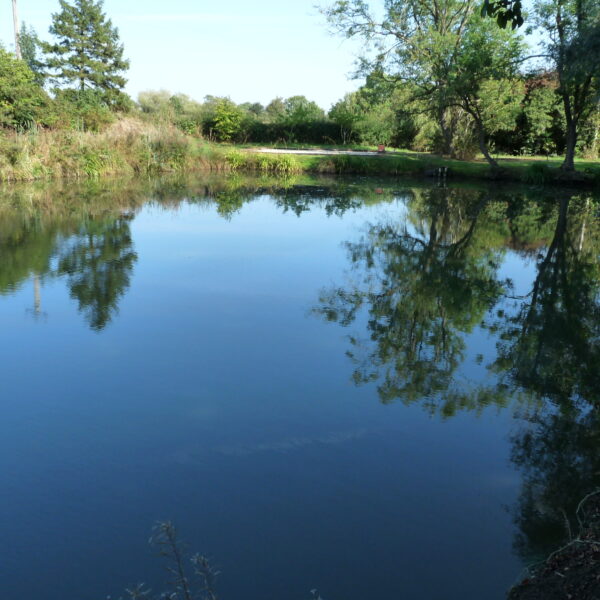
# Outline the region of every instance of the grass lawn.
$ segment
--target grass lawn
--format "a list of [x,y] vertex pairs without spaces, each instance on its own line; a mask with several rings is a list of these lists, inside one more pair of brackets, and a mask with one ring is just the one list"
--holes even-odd
[[[364,175],[421,175],[441,167],[448,167],[452,177],[465,178],[489,179],[492,173],[486,161],[482,158],[466,161],[443,158],[437,155],[400,149],[388,149],[385,154],[376,156],[328,155],[290,155],[298,165],[299,169],[306,172],[327,173],[352,173]],[[531,157],[497,156],[502,172],[493,177],[498,178],[537,184],[562,182],[566,180],[559,168],[563,161],[562,157]],[[592,160],[576,159],[578,175],[568,183],[586,183],[600,188],[600,160]],[[320,146],[299,144],[284,146],[290,150],[350,150],[356,151],[377,150],[373,147],[359,146]],[[257,149],[257,145],[231,146],[252,154]],[[284,148],[280,146],[264,146]]]

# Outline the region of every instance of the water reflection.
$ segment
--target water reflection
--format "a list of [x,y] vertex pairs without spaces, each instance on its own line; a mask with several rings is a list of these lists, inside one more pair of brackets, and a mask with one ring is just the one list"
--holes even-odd
[[499,269],[506,251],[504,242],[509,232],[497,203],[491,202],[488,192],[471,192],[460,190],[431,189],[406,193],[407,216],[404,221],[371,224],[361,241],[347,243],[348,254],[355,274],[355,285],[323,291],[317,310],[329,320],[347,326],[355,321],[361,310],[366,310],[369,341],[365,343],[360,336],[351,336],[349,354],[356,365],[354,380],[358,383],[377,381],[380,398],[385,403],[398,399],[406,402],[425,401],[430,410],[440,409],[448,416],[460,405],[482,405],[501,398],[496,391],[479,388],[466,393],[464,386],[455,386],[456,371],[465,358],[466,338],[482,321],[488,312],[507,291],[510,283],[499,276]]
[[554,206],[550,220],[554,225],[553,235],[537,255],[536,276],[530,290],[512,317],[505,319],[495,368],[506,373],[514,385],[521,386],[549,401],[533,414],[528,415],[526,425],[513,436],[512,460],[523,474],[523,486],[516,513],[520,533],[516,541],[516,548],[526,562],[538,561],[578,531],[575,513],[578,503],[584,496],[600,486],[600,302],[600,274],[599,269],[600,231],[596,206],[588,196],[561,197]]
[[65,274],[71,297],[78,302],[79,310],[93,330],[100,331],[111,321],[113,316],[118,310],[118,303],[129,287],[130,279],[137,257],[134,250],[130,228],[131,215],[122,215],[122,217],[93,220],[81,226],[75,234],[66,239],[59,249],[56,273],[59,277]]
[[[32,315],[44,315],[44,285],[54,279],[63,282],[90,330],[101,332],[111,325],[131,284],[138,258],[131,226],[140,208],[148,203],[174,211],[183,203],[209,206],[225,219],[232,219],[247,203],[267,195],[278,211],[301,216],[317,207],[325,217],[340,216],[368,204],[391,203],[393,217],[382,211],[357,237],[345,242],[349,265],[349,282],[322,290],[315,312],[348,330],[348,356],[356,385],[375,385],[382,403],[422,404],[430,412],[449,418],[461,411],[513,405],[519,418],[511,435],[511,459],[522,475],[522,487],[513,512],[519,530],[514,547],[525,563],[546,555],[568,536],[577,502],[600,483],[600,228],[597,200],[588,195],[470,189],[381,186],[367,181],[345,182],[247,180],[231,178],[194,183],[165,180],[125,186],[91,184],[73,189],[31,189],[5,194],[0,206],[0,295],[11,295],[33,278]],[[290,446],[285,442],[230,445],[220,449],[228,456],[250,455]],[[292,446],[330,445],[362,434],[293,438]]]
[[30,279],[34,279],[34,299],[32,313],[37,317],[42,315],[42,284],[54,277],[65,281],[71,297],[76,301],[80,312],[91,329],[99,332],[109,325],[118,311],[119,302],[127,292],[138,259],[130,230],[131,223],[142,206],[153,203],[163,208],[176,209],[183,203],[212,205],[224,219],[230,219],[246,204],[265,194],[269,195],[282,212],[292,212],[298,216],[318,206],[327,216],[338,215],[357,208],[371,197],[379,201],[392,195],[372,192],[370,187],[338,184],[332,187],[314,182],[303,184],[294,180],[250,179],[241,177],[207,179],[199,183],[169,179],[120,185],[92,182],[77,186],[20,187],[5,189],[0,202],[0,295],[11,295]]
[[[519,531],[514,545],[526,564],[544,558],[577,530],[575,511],[580,499],[600,485],[600,225],[597,202],[587,194],[523,195],[436,189],[410,192],[405,196],[406,218],[370,224],[360,242],[347,242],[352,284],[323,290],[315,312],[345,327],[353,326],[348,353],[355,366],[353,378],[358,385],[376,382],[381,401],[421,402],[427,410],[450,417],[459,409],[477,410],[489,404],[504,406],[514,400],[520,424],[512,437],[512,460],[523,476],[522,490],[514,512]],[[464,374],[468,336],[477,329],[496,345],[486,368],[494,384],[465,383]],[[501,275],[501,265],[510,252],[535,265],[528,289],[516,291],[521,284]],[[355,328],[364,322],[368,339]]]
[[78,302],[79,308],[90,328],[99,332],[109,323],[118,309],[118,302],[128,289],[130,277],[137,258],[133,245],[130,229],[130,222],[133,217],[126,215],[87,216],[82,222],[59,219],[46,222],[36,216],[16,222],[1,220],[0,249],[3,258],[0,268],[0,294],[9,294],[20,288],[24,282],[33,277],[34,281],[34,317],[42,316],[42,301],[41,282],[51,278],[64,277],[72,298]]
[[595,214],[596,208],[589,197],[561,197],[541,225],[546,229],[551,223],[554,228],[551,238],[539,251],[537,258],[536,275],[531,288],[525,296],[516,302],[514,314],[503,313],[496,324],[501,333],[501,341],[498,345],[498,357],[493,367],[500,371],[507,371],[514,382],[541,395],[559,402],[581,397],[592,403],[596,403],[600,393],[600,267],[598,260],[600,248],[600,228]]
[[[352,284],[323,290],[316,310],[328,320],[348,327],[366,310],[367,343],[358,335],[351,335],[349,354],[357,366],[353,377],[358,384],[376,381],[382,402],[398,399],[406,402],[439,399],[452,391],[458,369],[465,359],[466,337],[479,327],[497,339],[497,353],[488,368],[495,373],[507,373],[495,390],[499,393],[509,384],[515,389],[547,398],[559,399],[582,395],[592,402],[599,392],[598,354],[600,269],[597,258],[600,247],[600,227],[591,198],[578,196],[534,198],[459,190],[434,189],[409,192],[406,197],[406,219],[370,224],[361,241],[346,243],[353,274]],[[514,281],[499,274],[502,264],[510,250],[536,261],[536,276],[527,292],[516,297]],[[452,414],[452,406],[443,405],[444,414]]]

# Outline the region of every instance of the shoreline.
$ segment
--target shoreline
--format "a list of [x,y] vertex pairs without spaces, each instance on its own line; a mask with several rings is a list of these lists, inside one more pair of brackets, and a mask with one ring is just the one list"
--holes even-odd
[[489,182],[508,182],[542,186],[600,189],[600,161],[582,161],[581,170],[566,174],[557,167],[558,161],[529,158],[501,159],[500,169],[494,171],[485,161],[463,161],[427,154],[399,151],[380,153],[367,150],[260,148],[210,143],[184,134],[173,128],[145,127],[140,124],[133,127],[119,127],[119,123],[105,133],[47,132],[0,137],[0,183],[97,179],[103,177],[157,175],[175,173],[240,173],[288,176],[293,174],[352,175],[397,178],[412,177],[434,182],[470,180]]

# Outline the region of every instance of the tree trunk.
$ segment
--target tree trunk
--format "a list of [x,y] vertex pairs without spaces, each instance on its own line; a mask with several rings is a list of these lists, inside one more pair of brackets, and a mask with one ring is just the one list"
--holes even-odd
[[441,109],[438,114],[438,122],[442,135],[442,139],[443,145],[442,150],[442,154],[448,156],[452,156],[453,154],[452,133],[451,129],[447,126],[445,110]]
[[578,134],[577,129],[577,125],[572,118],[567,120],[566,146],[564,163],[560,166],[562,170],[568,172],[575,172],[575,167],[574,160]]
[[478,136],[479,146],[480,150],[492,169],[499,169],[499,165],[495,159],[491,155],[486,141],[485,130],[482,123],[477,118],[475,121],[478,132]]

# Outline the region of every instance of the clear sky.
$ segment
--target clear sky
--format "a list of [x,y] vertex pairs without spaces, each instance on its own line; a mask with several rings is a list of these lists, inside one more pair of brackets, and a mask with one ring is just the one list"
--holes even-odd
[[[319,0],[256,0],[252,2],[244,0],[105,0],[105,10],[119,29],[130,64],[128,91],[134,98],[141,90],[162,89],[185,93],[199,100],[208,94],[231,97],[235,102],[256,101],[267,103],[276,96],[305,95],[327,108],[346,93],[357,88],[360,83],[349,79],[358,47],[356,43],[329,36],[323,18],[314,6]],[[48,29],[52,13],[58,10],[59,0],[19,0],[20,20],[34,26],[40,36],[48,38]],[[12,0],[0,0],[0,38],[6,47],[13,48]]]

